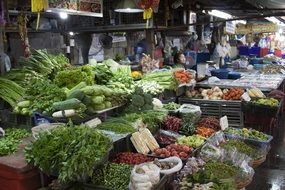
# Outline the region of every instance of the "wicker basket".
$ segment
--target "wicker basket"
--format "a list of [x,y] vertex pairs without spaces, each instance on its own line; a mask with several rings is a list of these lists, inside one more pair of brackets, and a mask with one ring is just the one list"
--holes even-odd
[[266,159],[266,155],[262,157],[257,160],[254,160],[250,163],[251,167],[255,169],[256,168],[262,164]]
[[236,184],[238,189],[242,189],[249,185],[252,181],[253,180],[253,176],[243,181],[236,182],[238,183]]

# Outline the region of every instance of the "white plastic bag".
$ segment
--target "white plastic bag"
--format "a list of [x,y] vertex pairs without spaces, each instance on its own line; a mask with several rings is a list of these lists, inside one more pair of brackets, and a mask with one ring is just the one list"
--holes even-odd
[[[160,168],[154,164],[152,163],[142,163],[144,164],[137,165],[134,167],[131,173],[129,188],[131,190],[151,190],[152,187],[158,183],[159,183],[160,179]],[[138,169],[141,168],[144,172],[143,174],[137,173],[137,169]]]
[[167,174],[165,175],[171,174],[177,172],[181,170],[183,165],[182,164],[182,160],[178,157],[174,157],[176,156],[172,157],[171,157],[163,159],[160,159],[157,161],[162,162],[168,162],[177,163],[176,166],[174,166],[173,168],[166,170],[162,170],[161,168],[160,173],[163,174]]

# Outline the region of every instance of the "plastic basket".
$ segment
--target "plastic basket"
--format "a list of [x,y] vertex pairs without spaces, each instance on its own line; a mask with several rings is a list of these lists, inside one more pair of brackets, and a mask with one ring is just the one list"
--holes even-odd
[[247,143],[261,147],[270,145],[271,141],[273,140],[273,136],[269,135],[267,135],[268,139],[267,137],[268,140],[264,141],[258,140],[242,137],[243,136],[233,135],[225,133],[225,137],[228,139],[238,139],[242,140]]
[[252,113],[254,115],[259,115],[264,116],[262,115],[269,117],[275,117],[278,113],[279,107],[280,109],[281,104],[278,106],[273,107],[271,106],[259,105],[253,102],[248,102],[242,101],[242,111],[246,113]]

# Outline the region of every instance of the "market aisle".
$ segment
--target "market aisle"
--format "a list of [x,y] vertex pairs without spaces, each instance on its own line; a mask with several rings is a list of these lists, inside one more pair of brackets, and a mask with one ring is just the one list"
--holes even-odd
[[283,121],[282,124],[278,129],[276,134],[278,134],[274,140],[272,144],[272,147],[270,153],[268,154],[267,161],[260,166],[256,171],[253,182],[251,184],[246,190],[285,190],[285,128],[285,124]]

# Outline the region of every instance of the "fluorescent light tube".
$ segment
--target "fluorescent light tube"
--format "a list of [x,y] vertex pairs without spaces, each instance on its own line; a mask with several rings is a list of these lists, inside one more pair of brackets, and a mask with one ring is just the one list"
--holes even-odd
[[233,18],[233,16],[227,13],[217,10],[211,10],[213,11],[209,11],[208,14],[210,14],[210,15],[225,19],[229,19]]

